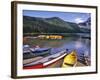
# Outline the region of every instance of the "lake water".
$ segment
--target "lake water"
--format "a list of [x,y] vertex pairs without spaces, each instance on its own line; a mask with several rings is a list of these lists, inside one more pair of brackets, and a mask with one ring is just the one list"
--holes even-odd
[[28,39],[27,44],[34,46],[38,46],[37,45],[41,47],[42,48],[46,48],[44,47],[48,48],[47,47],[53,48],[51,50],[51,54],[55,54],[60,51],[63,50],[68,49],[69,52],[73,51],[71,50],[76,50],[78,54],[78,58],[80,58],[79,55],[80,57],[83,53],[87,56],[90,57],[91,53],[90,50],[91,52],[90,48],[91,46],[91,42],[90,38],[85,38],[81,37],[85,35],[86,37],[88,34],[87,35],[85,34],[78,34],[78,36],[72,36],[74,37],[70,36],[64,37],[63,39],[59,40],[52,40],[40,39],[42,40],[38,39]]

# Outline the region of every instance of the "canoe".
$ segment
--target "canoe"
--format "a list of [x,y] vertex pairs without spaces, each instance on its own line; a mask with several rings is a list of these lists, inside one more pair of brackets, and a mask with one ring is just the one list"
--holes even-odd
[[55,54],[50,55],[46,57],[44,57],[44,58],[34,62],[28,64],[24,64],[23,67],[23,69],[37,69],[44,68],[48,68],[61,67],[64,56],[66,56],[67,53],[66,50],[62,50],[64,51],[61,51]]
[[62,68],[71,67],[72,67],[76,66],[77,62],[77,53],[74,49],[73,51],[69,53],[69,54],[65,56],[63,61]]
[[32,52],[34,56],[38,56],[47,54],[51,52],[51,48],[39,48],[41,49],[33,50],[31,48],[31,52]]
[[34,62],[43,58],[42,56],[39,56],[37,57],[26,59],[23,60],[23,64],[28,64],[32,62]]
[[38,56],[45,56],[50,54],[51,50],[51,48],[44,48],[36,49],[34,50],[33,48],[29,48],[29,49],[25,51],[24,49],[23,54],[23,59],[27,59],[32,58]]

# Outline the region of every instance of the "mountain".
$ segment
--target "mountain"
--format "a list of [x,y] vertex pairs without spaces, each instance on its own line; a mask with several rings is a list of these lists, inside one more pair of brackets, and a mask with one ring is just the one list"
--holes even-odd
[[86,29],[90,29],[91,24],[91,20],[90,16],[87,20],[78,24],[79,26]]
[[26,33],[75,33],[84,32],[88,32],[86,30],[82,30],[79,26],[78,24],[70,22],[65,21],[58,17],[44,18],[37,17],[23,16],[23,32]]
[[81,29],[81,31],[82,31],[85,32],[83,31],[90,32],[91,28],[91,20],[90,16],[87,20],[78,24]]

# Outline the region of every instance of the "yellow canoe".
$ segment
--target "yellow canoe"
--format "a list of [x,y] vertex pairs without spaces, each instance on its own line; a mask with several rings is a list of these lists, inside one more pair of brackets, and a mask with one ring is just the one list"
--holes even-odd
[[64,57],[64,60],[62,66],[63,68],[70,67],[74,67],[77,63],[77,53],[74,49],[73,51]]

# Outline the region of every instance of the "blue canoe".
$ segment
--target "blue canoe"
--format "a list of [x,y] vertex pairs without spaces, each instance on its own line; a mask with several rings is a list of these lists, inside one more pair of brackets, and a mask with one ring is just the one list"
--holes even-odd
[[42,48],[35,50],[31,50],[31,52],[34,53],[32,54],[36,56],[48,54],[51,52],[51,48]]
[[23,53],[23,58],[26,59],[38,56],[45,56],[50,54],[51,52],[51,48],[41,48],[33,50],[35,49],[33,48],[31,48],[25,51],[23,51],[24,55]]

